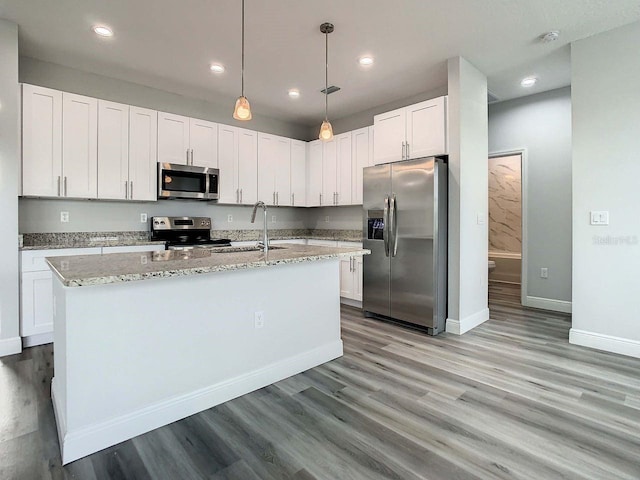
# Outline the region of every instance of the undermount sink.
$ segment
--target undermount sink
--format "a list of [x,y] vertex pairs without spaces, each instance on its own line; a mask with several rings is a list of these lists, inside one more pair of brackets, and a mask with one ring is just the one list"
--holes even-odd
[[[225,247],[215,248],[211,249],[212,253],[229,253],[252,252],[262,252],[262,247],[254,246],[248,246],[244,247]],[[284,249],[287,247],[273,246],[269,246],[269,250],[275,250]]]

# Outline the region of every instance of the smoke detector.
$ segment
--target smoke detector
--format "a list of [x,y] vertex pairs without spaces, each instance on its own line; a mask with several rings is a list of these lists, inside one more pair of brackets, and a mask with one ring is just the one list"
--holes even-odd
[[555,41],[559,38],[560,34],[560,32],[556,30],[555,31],[551,31],[544,34],[539,37],[541,42],[544,43],[550,43]]

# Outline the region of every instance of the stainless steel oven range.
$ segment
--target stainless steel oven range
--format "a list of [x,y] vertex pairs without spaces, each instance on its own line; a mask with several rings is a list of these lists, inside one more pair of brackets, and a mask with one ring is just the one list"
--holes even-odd
[[151,240],[165,241],[165,248],[168,250],[189,250],[227,246],[231,246],[231,241],[228,239],[217,239],[211,238],[211,229],[212,223],[210,217],[152,217],[150,221],[151,223]]

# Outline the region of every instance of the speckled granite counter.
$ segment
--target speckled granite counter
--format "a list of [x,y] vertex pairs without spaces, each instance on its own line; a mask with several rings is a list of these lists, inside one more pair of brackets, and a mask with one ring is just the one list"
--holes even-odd
[[[125,231],[121,232],[72,232],[50,233],[30,233],[24,234],[24,246],[19,250],[35,250],[121,246],[156,245],[163,243],[149,240],[149,233],[145,231]],[[269,229],[269,239],[276,240],[309,239],[358,242],[362,242],[362,232],[358,230],[312,229]],[[261,236],[262,230],[215,230],[210,234],[215,238],[227,238],[234,242],[245,241],[257,241]]]
[[359,256],[369,254],[370,250],[354,248],[338,248],[289,244],[273,247],[266,256],[262,252],[252,248],[225,247],[208,250],[196,250],[184,252],[170,251],[78,256],[47,258],[47,262],[63,284],[68,287],[100,285],[149,279],[183,276],[225,271],[256,268],[345,257]]

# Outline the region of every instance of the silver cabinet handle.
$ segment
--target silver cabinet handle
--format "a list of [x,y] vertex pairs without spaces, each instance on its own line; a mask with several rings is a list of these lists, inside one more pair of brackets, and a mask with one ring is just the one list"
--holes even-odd
[[322,205],[322,193],[320,193],[319,196],[319,203],[321,207]]
[[405,157],[405,148],[406,146],[404,140],[402,143],[402,158],[404,161]]
[[130,193],[130,199],[132,199],[134,198],[133,181],[131,181],[130,184],[130,190],[129,195]]
[[186,149],[186,164],[189,165],[190,163],[189,149]]
[[279,192],[276,192],[276,205],[279,205]]
[[128,199],[129,197],[128,190],[128,186],[129,182],[127,181],[125,181],[125,199]]
[[293,207],[295,204],[295,193],[292,193],[291,196],[291,203]]
[[194,151],[195,150],[191,149],[191,164],[193,167],[194,163]]
[[239,189],[236,189],[236,203],[239,203]]
[[276,195],[275,190],[272,194],[272,204],[275,205],[276,203]]
[[57,179],[57,192],[58,196],[61,196],[61,176],[58,176]]
[[410,148],[409,148],[410,146],[408,142],[406,144],[406,159],[409,159],[410,157]]
[[385,256],[389,258],[389,197],[385,196],[384,202],[383,219],[383,237],[385,252]]
[[64,196],[66,197],[68,194],[67,182],[67,178],[65,175],[64,180]]
[[240,192],[240,203],[243,203],[243,190],[241,187]]

